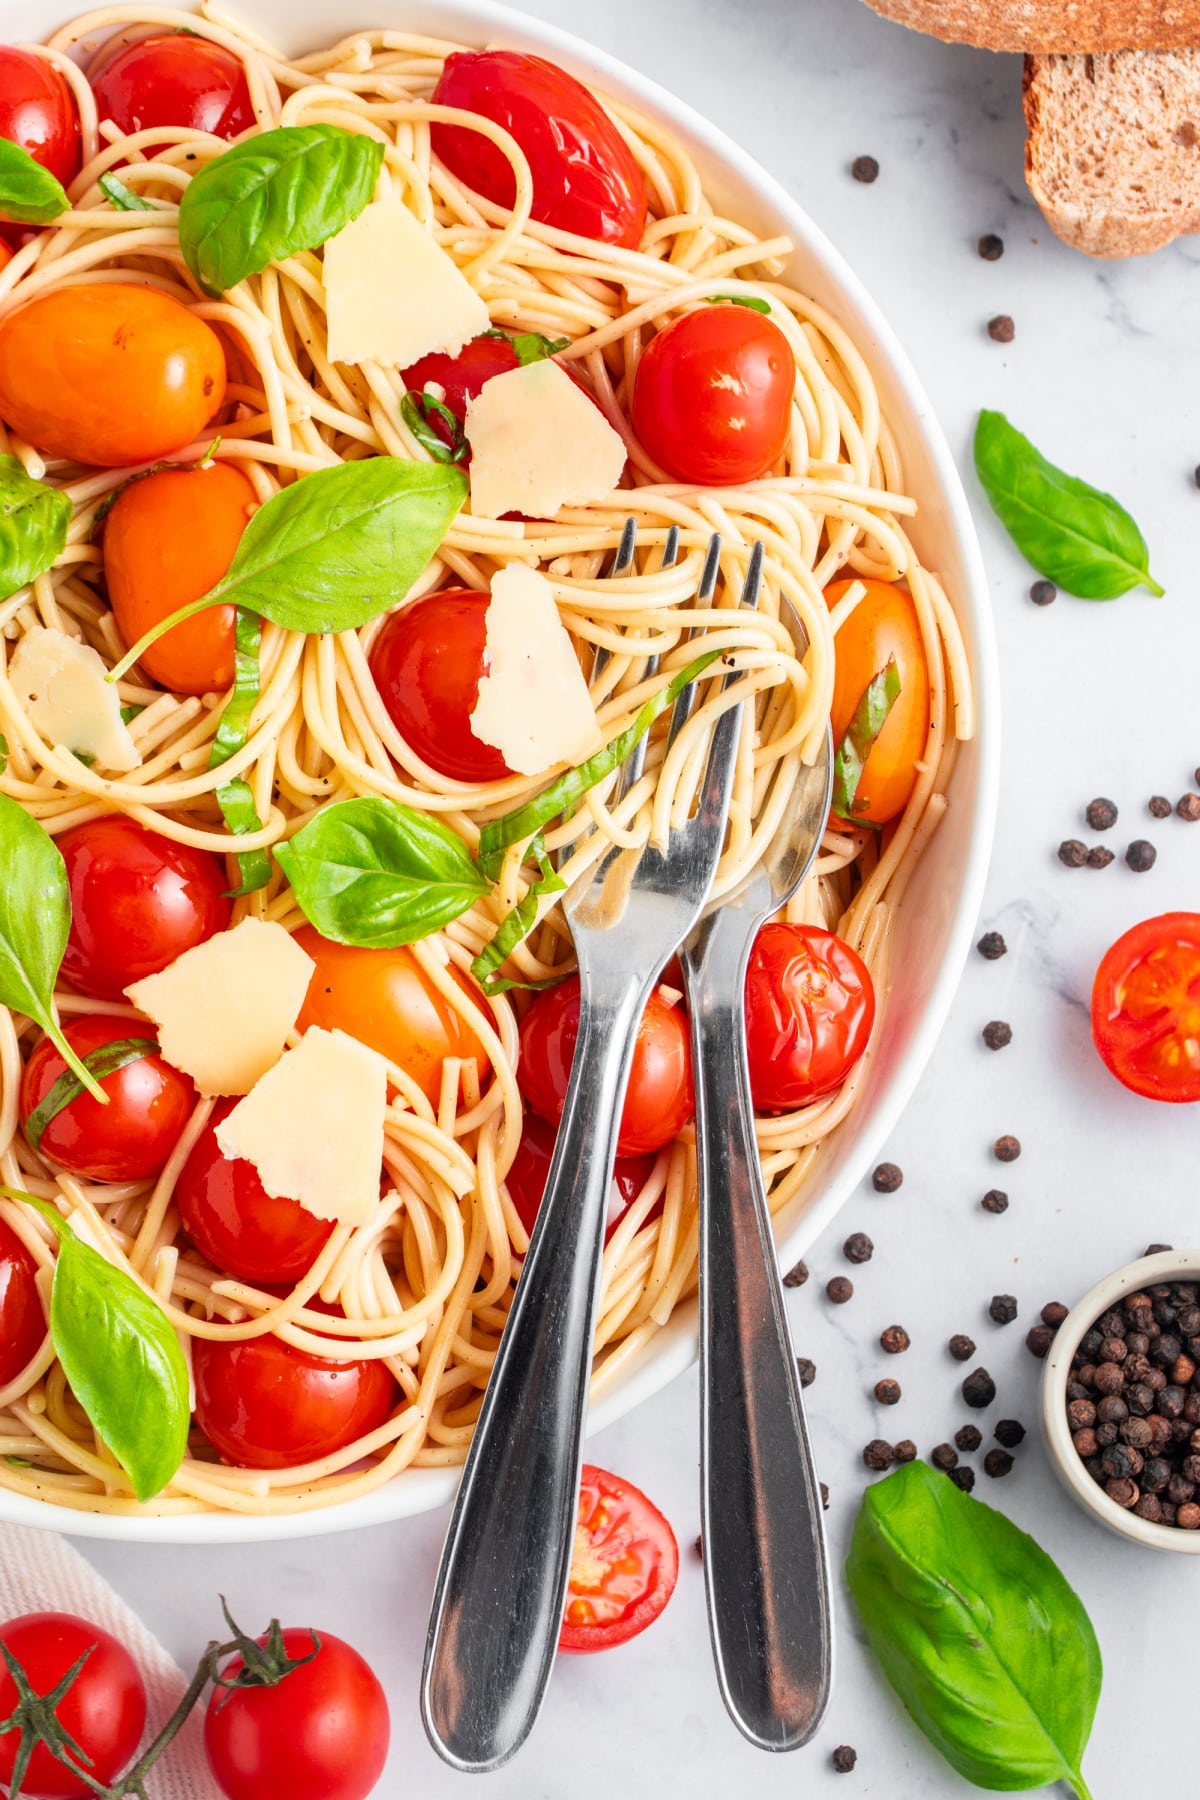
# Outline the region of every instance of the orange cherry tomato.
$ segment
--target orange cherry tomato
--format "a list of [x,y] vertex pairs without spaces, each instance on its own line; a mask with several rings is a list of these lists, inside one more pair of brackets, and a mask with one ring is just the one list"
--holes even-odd
[[1130,1091],[1149,1099],[1172,1103],[1200,1103],[1200,913],[1172,912],[1137,923],[1112,945],[1102,959],[1094,982],[1091,1012],[1093,1040],[1106,1066]]
[[[889,583],[868,579],[863,582],[867,592],[835,637],[835,684],[831,718],[835,745],[839,745],[868,686],[894,656],[900,679],[899,693],[867,757],[854,799],[854,818],[880,825],[898,816],[907,804],[917,777],[917,763],[925,752],[930,718],[929,675],[915,605],[907,592]],[[834,582],[824,593],[831,609],[851,586],[851,579]]]
[[0,238],[0,272],[4,269],[11,260],[14,253],[13,249],[10,244]]
[[[482,1076],[487,1066],[483,1046],[447,1001],[428,985],[414,954],[406,947],[380,949],[341,945],[323,937],[308,925],[295,933],[295,941],[317,963],[297,1025],[302,1032],[311,1026],[341,1030],[373,1048],[405,1071],[436,1106],[440,1091],[444,1058],[476,1058]],[[468,983],[452,971],[465,993],[473,993]]]
[[[252,483],[236,468],[223,462],[164,472],[133,481],[116,502],[104,525],[104,557],[110,603],[123,640],[130,647],[167,615],[205,594],[226,572],[257,500]],[[232,605],[215,607],[174,627],[142,654],[141,664],[156,681],[178,693],[198,695],[230,687],[234,677],[236,609]]]
[[122,466],[166,456],[192,441],[215,415],[225,397],[226,365],[221,342],[211,327],[178,301],[155,289],[130,282],[57,288],[43,292],[0,322],[0,416],[15,432],[45,454],[89,465]]

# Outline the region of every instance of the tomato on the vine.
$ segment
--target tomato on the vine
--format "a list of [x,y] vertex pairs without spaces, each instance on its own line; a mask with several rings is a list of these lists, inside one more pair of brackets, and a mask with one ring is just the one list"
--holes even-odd
[[1142,921],[1121,936],[1105,953],[1095,977],[1091,1007],[1092,1034],[1098,1052],[1110,1071],[1131,1091],[1149,1099],[1177,1103],[1200,1102],[1200,913],[1172,912]]
[[[507,129],[529,161],[533,181],[532,220],[559,230],[628,248],[639,246],[647,215],[646,189],[639,167],[624,138],[595,96],[572,76],[546,59],[515,51],[489,50],[450,54],[431,97],[434,104],[478,114]],[[456,178],[499,207],[512,208],[516,183],[507,157],[483,135],[466,127],[437,122],[430,127],[434,152]]]
[[745,985],[745,1015],[752,1097],[757,1112],[790,1111],[835,1089],[866,1050],[875,1016],[875,994],[869,971],[857,953],[836,935],[814,926],[771,923],[761,928],[751,953]]
[[47,1326],[36,1285],[37,1263],[7,1222],[0,1220],[0,1386],[5,1386],[20,1374],[40,1348],[46,1334]]
[[397,730],[421,759],[440,774],[459,781],[481,783],[500,780],[511,773],[500,752],[477,738],[468,723],[478,700],[479,683],[485,672],[487,594],[465,589],[448,589],[399,609],[388,618],[370,648],[370,669],[385,707]]
[[[902,813],[916,782],[920,758],[925,754],[930,718],[929,672],[914,601],[907,592],[888,582],[864,579],[866,592],[835,636],[835,681],[831,718],[835,746],[840,744],[870,683],[894,659],[900,683],[899,692],[865,760],[853,800],[853,817],[881,825]],[[832,609],[858,577],[833,582],[825,591],[825,599]]]
[[[545,1190],[556,1139],[555,1130],[533,1112],[526,1112],[516,1155],[505,1180],[513,1205],[527,1233],[531,1235]],[[644,1188],[654,1169],[654,1155],[618,1157],[614,1167],[605,1230],[605,1242],[609,1240],[626,1212]],[[661,1215],[664,1196],[660,1195],[647,1216],[647,1221]]]
[[676,1585],[679,1563],[677,1542],[669,1522],[636,1486],[594,1465],[582,1465],[580,1503],[565,1611],[558,1644],[561,1651],[586,1653],[608,1649],[625,1642],[646,1629],[664,1610]]
[[796,373],[794,353],[779,325],[753,309],[731,304],[703,306],[672,321],[652,338],[637,367],[631,413],[635,433],[653,460],[676,479],[705,486],[741,484],[764,476],[780,458],[789,440]]
[[[207,1704],[204,1731],[205,1749],[212,1772],[228,1800],[363,1800],[377,1785],[386,1761],[390,1732],[388,1704],[379,1681],[361,1655],[341,1639],[328,1632],[286,1627],[281,1634],[283,1651],[297,1663],[274,1685],[216,1686]],[[222,1682],[233,1682],[246,1667],[240,1654],[221,1668]],[[262,1649],[269,1645],[270,1633],[255,1640]]]
[[[160,1174],[195,1106],[196,1094],[191,1080],[154,1053],[141,1056],[99,1080],[109,1104],[103,1104],[83,1089],[45,1124],[38,1146],[40,1153],[69,1172],[97,1182],[140,1181]],[[80,1058],[111,1043],[138,1038],[154,1039],[153,1028],[121,1017],[84,1015],[67,1022],[63,1035]],[[43,1037],[26,1064],[19,1092],[22,1128],[68,1066],[50,1037]]]
[[98,817],[66,831],[56,842],[66,864],[73,921],[62,963],[63,975],[81,992],[105,999],[120,999],[129,985],[162,969],[185,952],[228,926],[230,911],[224,863],[215,854],[173,841],[118,813]]
[[149,35],[121,48],[91,79],[100,121],[112,120],[125,136],[153,127],[176,127],[210,133],[230,141],[256,124],[243,62],[223,46],[189,31]]
[[[622,1115],[617,1151],[622,1158],[657,1151],[672,1140],[692,1116],[694,1101],[687,1017],[681,1006],[670,1006],[657,989],[650,996],[638,1026],[630,1078]],[[580,1004],[578,976],[571,976],[554,988],[539,995],[522,1021],[517,1079],[523,1095],[535,1112],[556,1127],[561,1120],[578,1030]]]
[[46,57],[9,45],[0,46],[0,136],[26,150],[65,187],[72,182],[82,166],[80,124],[75,98],[65,77]]
[[311,1266],[333,1230],[333,1222],[319,1219],[292,1198],[268,1195],[252,1162],[225,1157],[216,1140],[216,1129],[237,1103],[232,1099],[219,1100],[180,1173],[174,1194],[184,1229],[203,1255],[218,1269],[238,1279],[252,1283],[285,1284],[298,1280]]
[[[75,1769],[85,1768],[93,1783],[112,1784],[132,1760],[146,1723],[146,1693],[139,1670],[126,1649],[112,1634],[80,1617],[64,1612],[46,1611],[24,1615],[0,1625],[0,1639],[21,1666],[33,1690],[40,1696],[52,1691],[77,1660],[87,1654],[80,1671],[55,1710],[59,1722],[89,1760],[80,1764],[69,1750],[64,1752]],[[70,1767],[55,1758],[43,1743],[34,1748],[20,1792],[30,1800],[84,1800],[94,1791]],[[0,1736],[0,1782],[10,1785],[21,1734],[15,1730]],[[0,1719],[7,1719],[17,1706],[18,1689],[7,1665],[0,1661]]]

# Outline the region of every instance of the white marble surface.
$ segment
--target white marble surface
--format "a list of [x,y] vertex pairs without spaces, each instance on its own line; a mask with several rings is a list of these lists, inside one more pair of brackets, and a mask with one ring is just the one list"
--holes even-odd
[[[1040,1538],[1087,1601],[1110,1669],[1088,1763],[1097,1800],[1134,1779],[1142,1750],[1128,1720],[1173,1717],[1195,1692],[1189,1661],[1163,1648],[1189,1641],[1195,1625],[1195,1565],[1126,1547],[1083,1519],[1053,1482],[1034,1430],[1037,1371],[1022,1338],[1044,1300],[1074,1301],[1093,1280],[1155,1240],[1195,1243],[1197,1113],[1134,1100],[1107,1077],[1090,1048],[1085,1001],[1100,951],[1136,918],[1198,903],[1200,828],[1146,815],[1149,794],[1180,795],[1200,758],[1196,552],[1200,542],[1200,418],[1195,371],[1200,329],[1200,241],[1128,264],[1094,264],[1060,246],[1023,188],[1019,60],[943,46],[881,22],[853,0],[607,0],[531,0],[531,9],[588,36],[675,88],[776,171],[828,231],[890,312],[965,468],[976,409],[998,405],[1060,464],[1118,492],[1143,524],[1167,598],[1031,606],[1028,571],[970,487],[993,587],[1003,669],[1006,776],[984,926],[1001,928],[1011,948],[999,964],[972,957],[942,1043],[888,1152],[906,1170],[902,1192],[888,1199],[862,1190],[808,1258],[815,1278],[789,1300],[797,1347],[819,1365],[808,1397],[840,1566],[864,1475],[859,1451],[870,1436],[912,1436],[926,1453],[968,1417],[945,1339],[968,1330],[1001,1390],[987,1421],[1016,1416],[1032,1428],[1010,1478],[979,1489]],[[730,1793],[949,1796],[966,1788],[913,1729],[871,1664],[839,1592],[837,1683],[827,1722],[813,1748],[772,1760],[745,1747],[723,1715],[708,1659],[700,1567],[689,1549],[697,1531],[695,1381],[687,1378],[593,1442],[593,1456],[644,1486],[674,1521],[685,1555],[676,1599],[652,1632],[610,1657],[562,1660],[542,1723],[518,1763],[486,1784],[493,1800],[725,1800]],[[392,1696],[395,1747],[380,1792],[388,1800],[430,1800],[466,1790],[425,1745],[416,1707],[419,1661],[443,1515],[344,1537],[232,1551],[82,1547],[183,1661],[216,1629],[219,1589],[247,1625],[309,1622],[347,1636],[373,1660]],[[1060,838],[1083,834],[1082,805],[1103,793],[1122,808],[1112,848],[1146,835],[1160,848],[1153,872],[1063,870],[1053,855]],[[822,1292],[855,1228],[877,1244],[849,1306],[831,1308]],[[898,1360],[881,1355],[877,1333],[893,1320],[908,1326],[914,1346]],[[997,1056],[981,1047],[980,1027],[994,1017],[1011,1020],[1015,1041]],[[994,1291],[1018,1295],[1019,1323],[1001,1330],[985,1314]],[[884,1372],[902,1380],[902,1405],[878,1410],[870,1389]],[[1005,1131],[1022,1138],[1021,1161],[1001,1170],[988,1148]],[[882,164],[874,187],[853,183],[847,164],[864,151]],[[984,322],[1001,311],[1017,322],[1011,346],[990,343]],[[856,1772],[835,1777],[829,1751],[846,1741],[859,1748]],[[983,1214],[978,1197],[995,1184],[1012,1195],[1004,1217]],[[974,245],[985,230],[1004,235],[1004,259],[981,262]]]

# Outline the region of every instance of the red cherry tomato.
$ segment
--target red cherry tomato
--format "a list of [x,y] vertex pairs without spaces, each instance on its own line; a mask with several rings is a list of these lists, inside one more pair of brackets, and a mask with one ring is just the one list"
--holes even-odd
[[1175,1103],[1200,1102],[1200,913],[1173,912],[1136,924],[1113,944],[1100,962],[1092,994],[1092,1033],[1097,1050],[1110,1071],[1131,1091],[1146,1098]]
[[[204,1731],[206,1752],[212,1772],[228,1800],[266,1800],[267,1795],[289,1800],[364,1800],[378,1784],[386,1760],[391,1728],[387,1703],[381,1684],[360,1654],[334,1634],[287,1627],[282,1633],[285,1653],[295,1661],[311,1655],[315,1639],[320,1639],[315,1657],[288,1672],[277,1685],[215,1688],[208,1701]],[[245,1667],[239,1655],[222,1668],[223,1679],[231,1680]],[[269,1642],[266,1633],[256,1641],[265,1648]]]
[[[110,1633],[72,1614],[42,1611],[17,1617],[0,1626],[0,1637],[39,1694],[50,1693],[75,1662],[89,1650],[82,1668],[56,1709],[58,1719],[89,1760],[84,1766],[94,1782],[111,1785],[133,1758],[146,1723],[146,1695],[141,1675],[125,1647]],[[33,1751],[20,1792],[30,1800],[85,1800],[92,1791],[42,1744]],[[14,1731],[0,1737],[0,1782],[11,1783],[20,1734]],[[0,1664],[0,1718],[8,1718],[18,1703],[17,1687],[6,1665]]]
[[[533,1112],[526,1112],[516,1156],[505,1180],[516,1211],[527,1233],[531,1235],[543,1197],[554,1149],[556,1132]],[[605,1242],[610,1239],[625,1213],[644,1188],[653,1171],[655,1157],[645,1156],[619,1158],[615,1164],[605,1231]],[[661,1215],[664,1196],[660,1196],[648,1214],[648,1220]]]
[[243,62],[227,49],[193,33],[178,32],[145,37],[120,49],[91,81],[101,122],[110,118],[125,135],[156,127],[179,127],[213,134],[230,141],[256,124]]
[[[448,57],[432,97],[433,103],[479,114],[508,129],[529,161],[533,182],[532,219],[559,230],[629,248],[639,246],[647,215],[645,186],[638,165],[621,134],[594,95],[572,76],[545,59],[513,51],[458,52]],[[512,208],[516,185],[508,159],[488,139],[468,128],[435,123],[431,128],[433,150],[455,177],[498,206]]]
[[294,1283],[308,1270],[331,1234],[333,1223],[318,1219],[292,1198],[270,1196],[263,1187],[253,1163],[223,1156],[216,1139],[216,1128],[234,1107],[234,1099],[219,1100],[181,1171],[174,1193],[184,1228],[199,1250],[215,1267],[241,1280],[272,1285]]
[[63,962],[63,973],[79,991],[106,999],[120,998],[130,984],[167,966],[186,950],[205,941],[229,925],[230,905],[223,862],[212,853],[176,843],[124,816],[115,814],[94,819],[65,832],[56,842],[66,864],[72,910],[72,925]]
[[486,617],[490,596],[465,589],[450,589],[402,608],[388,618],[371,647],[370,669],[386,709],[396,729],[421,759],[443,776],[466,782],[480,783],[500,780],[511,773],[500,752],[477,738],[468,723],[478,699],[479,682],[485,671]]
[[[618,1142],[618,1155],[624,1157],[656,1152],[673,1139],[692,1116],[694,1102],[687,1017],[681,1007],[668,1005],[656,990],[651,995],[639,1024]],[[561,1119],[578,1029],[580,1001],[578,976],[571,976],[557,987],[539,995],[521,1023],[518,1083],[530,1107],[556,1128]]]
[[643,1632],[664,1610],[676,1585],[679,1564],[677,1543],[669,1522],[639,1489],[621,1478],[592,1465],[582,1465],[580,1506],[559,1650],[586,1653],[612,1648]]
[[[468,402],[477,398],[484,385],[496,375],[510,371],[521,365],[509,338],[484,334],[473,339],[455,356],[439,353],[427,355],[400,373],[405,387],[411,393],[419,393],[432,383],[442,390],[442,404],[454,415],[460,427],[464,426]],[[450,427],[436,412],[431,412],[428,422],[436,434],[451,448],[456,441]]]
[[789,1111],[831,1091],[841,1083],[867,1046],[875,1016],[875,995],[869,971],[855,951],[833,934],[813,926],[770,923],[761,929],[752,951],[745,986],[745,1012],[752,1096],[757,1112]]
[[[916,607],[911,595],[891,584],[867,578],[865,594],[835,636],[835,685],[830,717],[835,745],[840,745],[869,684],[894,659],[901,689],[866,757],[853,799],[853,816],[879,825],[896,817],[904,810],[916,782],[919,762],[925,754],[929,730],[930,704],[929,674]],[[855,578],[834,582],[824,593],[831,609],[844,596]]]
[[704,486],[741,484],[768,474],[786,447],[790,432],[796,361],[785,335],[771,319],[741,305],[704,306],[673,321],[652,339],[637,367],[631,417],[637,436],[653,460],[678,480]]
[[381,1426],[389,1417],[397,1390],[393,1377],[380,1359],[337,1361],[296,1349],[270,1333],[257,1338],[230,1342],[196,1339],[193,1344],[193,1368],[196,1395],[195,1414],[201,1429],[228,1463],[251,1468],[283,1468],[323,1458]]
[[41,1347],[47,1327],[36,1285],[37,1262],[6,1222],[0,1219],[0,1386],[5,1386],[17,1377]]
[[29,51],[0,45],[0,136],[25,149],[65,187],[73,181],[81,166],[80,124],[76,104],[68,82],[48,60]]
[[[100,1079],[100,1087],[110,1097],[106,1106],[83,1090],[50,1120],[40,1137],[40,1153],[70,1172],[95,1181],[126,1182],[158,1176],[173,1150],[196,1102],[192,1081],[155,1054],[149,1054]],[[65,1025],[65,1038],[80,1057],[117,1040],[155,1036],[150,1026],[111,1016],[81,1016]],[[20,1110],[23,1127],[67,1066],[51,1039],[44,1036],[27,1062],[21,1085]]]

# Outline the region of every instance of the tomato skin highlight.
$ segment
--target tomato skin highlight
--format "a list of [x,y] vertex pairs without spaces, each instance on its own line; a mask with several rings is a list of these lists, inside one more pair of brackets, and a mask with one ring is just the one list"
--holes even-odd
[[1091,1018],[1093,1041],[1106,1066],[1131,1092],[1155,1101],[1179,1104],[1200,1102],[1200,913],[1172,912],[1140,922],[1120,937],[1102,957],[1092,989]]
[[[290,1671],[278,1685],[214,1689],[208,1701],[204,1729],[205,1749],[213,1775],[229,1800],[266,1800],[269,1795],[288,1800],[366,1800],[382,1776],[389,1744],[390,1722],[386,1698],[378,1679],[360,1654],[341,1639],[321,1629],[319,1650],[312,1661]],[[312,1653],[314,1637],[308,1629],[284,1628],[283,1639],[286,1655],[297,1660]],[[239,1655],[222,1667],[222,1678],[232,1679],[245,1667]],[[265,1633],[256,1642],[266,1647]]]
[[256,123],[243,63],[225,47],[196,35],[173,33],[148,36],[119,50],[91,80],[100,120],[111,119],[126,136],[151,127],[177,127],[206,132],[231,141]]
[[745,1010],[751,1089],[756,1112],[790,1111],[837,1088],[865,1051],[874,1021],[876,1002],[870,974],[858,954],[833,934],[813,926],[769,923],[760,930],[750,957],[745,988]]
[[[639,1023],[629,1083],[623,1110],[617,1148],[619,1158],[656,1152],[673,1139],[692,1116],[694,1100],[687,1018],[682,1008],[666,1004],[656,989],[651,995]],[[554,989],[539,994],[521,1024],[517,1082],[530,1108],[556,1128],[561,1120],[578,1030],[580,1004],[578,976],[571,976]]]
[[155,289],[123,282],[43,290],[0,322],[0,414],[11,428],[45,454],[88,465],[118,467],[165,457],[197,437],[223,404],[227,370],[220,340],[210,326],[175,299]]
[[0,47],[0,136],[28,151],[47,170],[66,188],[80,172],[82,158],[80,124],[75,98],[65,77],[45,58],[7,44]]
[[306,1273],[333,1231],[333,1222],[320,1220],[293,1199],[268,1195],[253,1164],[245,1160],[224,1157],[216,1140],[216,1129],[236,1105],[236,1099],[221,1099],[217,1104],[181,1171],[174,1193],[183,1226],[195,1245],[213,1266],[245,1282],[272,1285],[293,1283]]
[[[489,379],[521,366],[510,339],[482,334],[468,342],[456,356],[433,352],[400,373],[405,387],[410,393],[419,393],[432,383],[442,389],[442,403],[456,418],[460,426],[464,426],[468,402],[477,398]],[[449,447],[453,447],[453,438],[447,422],[434,413],[429,418],[429,426]],[[470,462],[469,445],[464,461]]]
[[[543,58],[513,51],[457,52],[448,57],[432,96],[433,103],[479,114],[508,130],[529,160],[533,181],[532,220],[575,235],[634,249],[640,243],[647,216],[645,184],[634,156],[599,101],[570,74]],[[433,151],[456,178],[498,206],[511,208],[515,199],[515,182],[509,161],[489,140],[468,128],[436,123],[431,127]]]
[[741,484],[766,475],[783,453],[790,437],[796,361],[786,336],[771,319],[743,306],[703,306],[672,321],[651,340],[638,364],[631,411],[633,428],[650,457],[676,479],[705,486]]
[[62,966],[64,976],[81,992],[105,999],[120,999],[129,985],[164,968],[187,950],[207,940],[228,926],[231,910],[223,861],[212,853],[175,842],[122,815],[112,813],[72,828],[56,840],[66,865],[73,919]]
[[[916,610],[911,596],[892,584],[867,578],[863,583],[867,591],[835,636],[835,682],[831,718],[835,747],[840,744],[869,683],[895,658],[901,689],[866,760],[855,796],[855,816],[879,825],[902,814],[918,777],[917,762],[925,755],[930,721],[929,673]],[[831,609],[849,588],[853,579],[834,582],[824,593]]]
[[[110,1099],[105,1106],[84,1090],[47,1123],[40,1141],[40,1153],[70,1172],[95,1181],[124,1182],[149,1178],[161,1173],[191,1115],[197,1096],[191,1080],[154,1053],[131,1063],[101,1079],[100,1086]],[[65,1024],[67,1042],[82,1057],[104,1045],[133,1037],[155,1038],[153,1027],[123,1018],[83,1015]],[[67,1066],[51,1039],[44,1036],[27,1062],[21,1083],[20,1110],[23,1126]]]
[[269,1333],[253,1339],[227,1342],[196,1338],[192,1345],[196,1421],[224,1460],[236,1466],[267,1469],[289,1467],[325,1457],[381,1426],[389,1416],[398,1391],[391,1373],[379,1359],[336,1361],[299,1350]]
[[477,739],[468,722],[478,700],[479,683],[485,671],[487,594],[451,588],[402,608],[388,618],[372,644],[368,666],[395,728],[421,759],[443,776],[470,783],[497,781],[512,774],[499,751]]
[[[534,1112],[526,1112],[521,1139],[513,1164],[504,1179],[515,1209],[527,1233],[531,1236],[544,1194],[556,1139],[556,1130]],[[648,1155],[618,1158],[614,1167],[605,1232],[605,1243],[609,1241],[625,1213],[644,1188],[654,1169],[655,1157]],[[661,1216],[665,1193],[652,1206],[645,1222]]]
[[580,1505],[565,1613],[558,1648],[567,1653],[588,1653],[612,1648],[640,1634],[663,1612],[675,1588],[679,1563],[677,1542],[667,1518],[633,1484],[593,1465],[582,1465]]
[[[110,602],[120,634],[128,648],[174,610],[200,598],[225,575],[258,499],[248,478],[229,463],[159,472],[133,481],[118,499],[103,524],[104,565]],[[222,604],[177,625],[142,653],[139,663],[155,681],[177,693],[197,696],[230,688],[234,679],[236,607]]]
[[[47,1611],[20,1616],[0,1625],[0,1638],[23,1668],[36,1693],[49,1693],[82,1654],[94,1645],[80,1673],[56,1709],[62,1725],[92,1762],[86,1772],[104,1785],[112,1784],[132,1760],[145,1726],[147,1710],[145,1689],[140,1673],[126,1649],[112,1634],[70,1613]],[[92,1791],[42,1744],[33,1751],[20,1793],[30,1800],[85,1800]],[[0,1737],[0,1783],[10,1784],[20,1737],[15,1731]],[[17,1703],[16,1685],[6,1665],[0,1664],[0,1718],[8,1718]]]
[[36,1287],[37,1262],[7,1223],[0,1219],[0,1388],[14,1380],[29,1363],[40,1348],[48,1328]]

